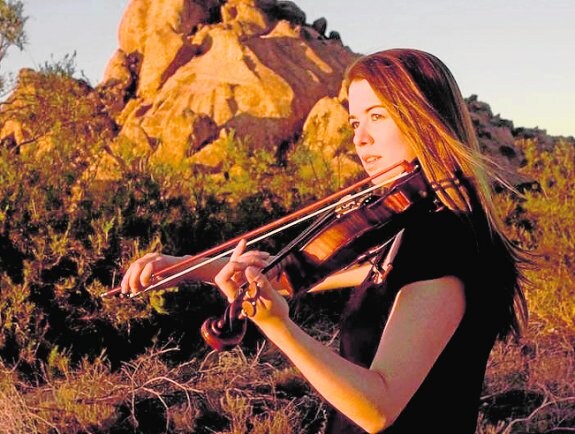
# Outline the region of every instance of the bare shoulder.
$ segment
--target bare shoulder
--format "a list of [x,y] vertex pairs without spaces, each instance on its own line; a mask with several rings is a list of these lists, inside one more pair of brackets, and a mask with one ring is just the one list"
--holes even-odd
[[[426,339],[436,340],[445,344],[455,331],[464,315],[466,304],[464,284],[457,276],[445,276],[436,279],[414,282],[406,285],[398,293],[389,322],[389,327],[402,327],[406,324],[411,324],[408,328],[414,334],[413,338]],[[433,331],[433,337],[428,336],[429,331]]]
[[399,354],[405,351],[412,352],[414,347],[423,350],[423,354],[427,353],[433,360],[439,355],[457,328],[464,315],[466,302],[463,282],[455,276],[445,276],[436,279],[413,282],[403,287],[399,292],[394,304],[380,343],[380,347],[387,347],[392,353]]
[[458,311],[462,314],[465,306],[465,298],[464,285],[461,279],[455,276],[445,276],[439,278],[428,280],[413,282],[404,286],[399,292],[397,297],[396,304],[400,304],[407,309],[412,305],[424,311],[438,309],[453,309],[459,307]]

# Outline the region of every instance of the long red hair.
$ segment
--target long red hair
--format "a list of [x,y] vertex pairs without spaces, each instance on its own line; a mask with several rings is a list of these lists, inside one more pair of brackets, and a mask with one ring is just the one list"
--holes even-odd
[[[361,57],[348,67],[345,78],[347,89],[353,80],[367,80],[384,105],[402,133],[412,147],[427,179],[434,186],[445,186],[436,193],[445,206],[456,212],[469,213],[475,211],[473,207],[481,207],[488,221],[494,236],[499,236],[508,249],[511,260],[514,264],[528,263],[526,254],[506,237],[501,220],[496,212],[493,200],[493,186],[495,182],[513,188],[501,175],[502,171],[494,161],[481,153],[469,112],[458,85],[448,67],[434,55],[415,49],[389,49]],[[520,283],[522,276],[517,268],[511,278],[513,282],[508,289],[516,301],[509,309],[508,327],[502,334],[511,329],[519,335],[520,322],[527,320],[527,307]],[[449,183],[458,179],[465,179],[464,183]]]

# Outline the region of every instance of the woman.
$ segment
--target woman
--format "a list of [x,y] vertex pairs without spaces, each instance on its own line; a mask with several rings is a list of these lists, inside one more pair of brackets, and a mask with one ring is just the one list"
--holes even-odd
[[[496,340],[519,334],[522,321],[526,321],[527,311],[521,287],[521,270],[525,255],[505,237],[493,206],[490,187],[497,179],[494,165],[481,155],[466,105],[451,73],[441,61],[428,53],[411,49],[392,49],[362,57],[349,67],[345,78],[349,104],[349,121],[354,133],[353,142],[366,172],[371,176],[399,161],[417,161],[430,185],[443,185],[436,194],[442,206],[407,221],[403,230],[375,261],[331,276],[315,287],[316,291],[356,285],[342,317],[340,354],[330,351],[290,320],[288,303],[260,271],[270,260],[265,252],[245,251],[245,242],[240,242],[225,265],[216,265],[197,273],[196,279],[213,279],[230,301],[234,299],[243,278],[260,288],[255,314],[250,318],[285,355],[334,409],[328,421],[327,433],[381,432],[390,433],[442,432],[443,433],[475,433],[479,400],[489,354]],[[153,271],[177,262],[179,258],[155,254],[147,256],[132,264],[122,283],[123,292],[138,291],[147,285]]]

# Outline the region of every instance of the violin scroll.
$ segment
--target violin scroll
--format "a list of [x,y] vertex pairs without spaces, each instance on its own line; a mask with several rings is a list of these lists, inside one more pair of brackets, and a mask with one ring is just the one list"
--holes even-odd
[[226,351],[230,350],[239,344],[244,338],[247,328],[247,318],[240,318],[241,308],[241,304],[236,300],[228,306],[223,317],[211,317],[205,320],[201,327],[201,335],[205,342],[212,348],[217,351]]

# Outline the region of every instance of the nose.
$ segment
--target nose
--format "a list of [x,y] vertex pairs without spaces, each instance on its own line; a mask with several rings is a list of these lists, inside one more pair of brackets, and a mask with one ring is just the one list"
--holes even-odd
[[365,124],[360,123],[354,130],[353,144],[357,147],[373,143],[373,139],[370,134]]

